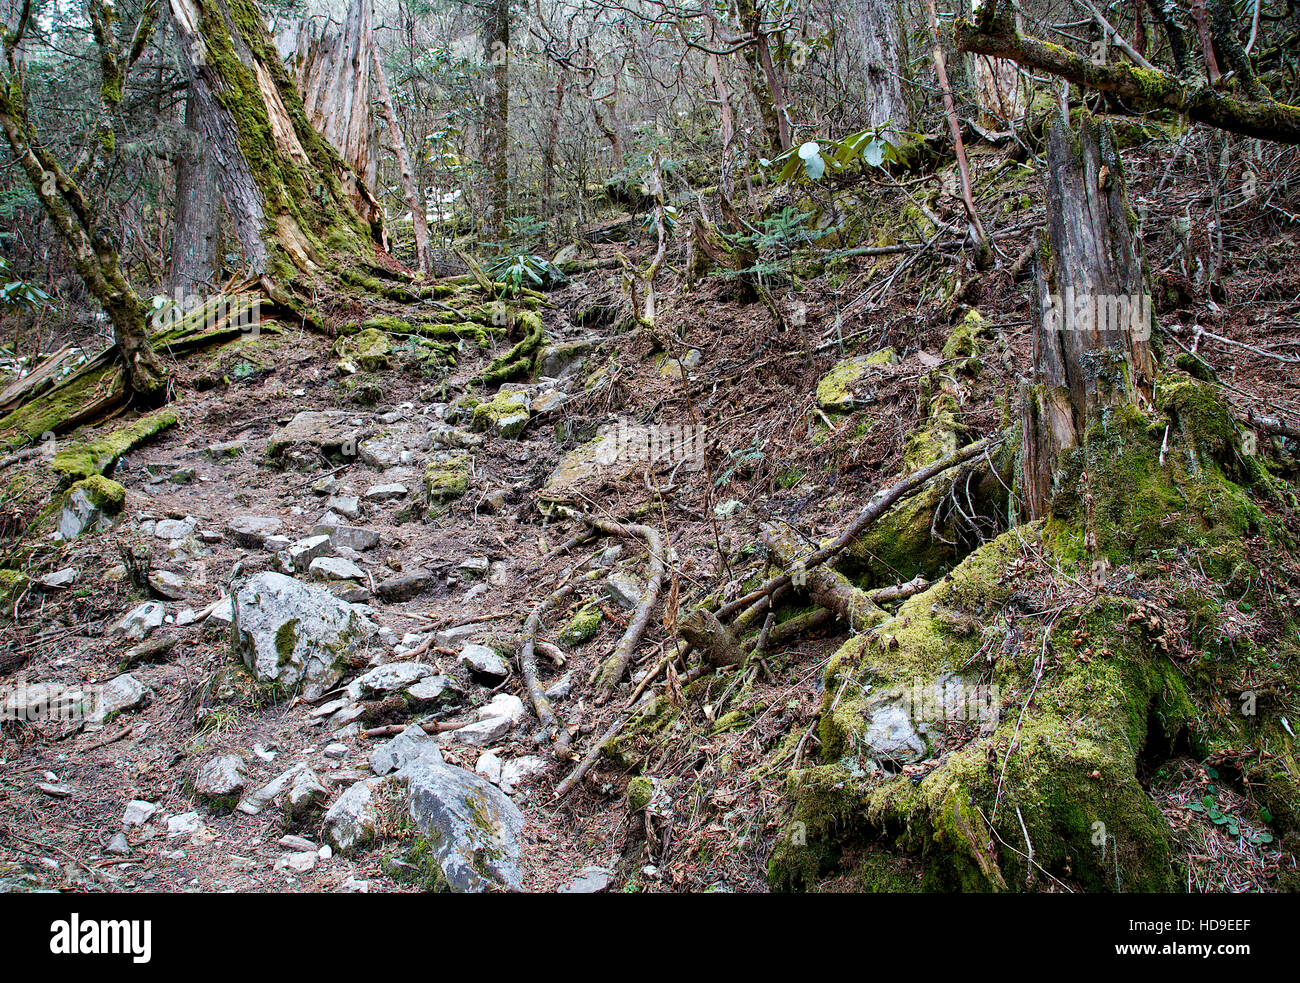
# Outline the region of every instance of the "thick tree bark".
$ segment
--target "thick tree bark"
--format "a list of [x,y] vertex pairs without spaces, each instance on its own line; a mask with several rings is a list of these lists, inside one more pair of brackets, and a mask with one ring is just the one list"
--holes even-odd
[[868,119],[873,127],[887,127],[882,134],[891,139],[897,139],[899,130],[907,127],[908,115],[902,92],[898,14],[893,0],[856,0],[853,9],[866,76],[866,98]]
[[1086,114],[1077,135],[1060,118],[1049,131],[1047,228],[1038,255],[1036,282],[1040,313],[1035,338],[1035,385],[1025,391],[1023,465],[1026,514],[1032,519],[1045,514],[1056,489],[1054,484],[1064,453],[1084,442],[1089,427],[1117,408],[1151,403],[1155,364],[1150,346],[1152,318],[1142,247],[1132,223],[1119,156],[1108,125],[1097,126]]
[[319,30],[314,21],[300,23],[296,37],[295,74],[307,121],[329,141],[353,173],[341,176],[346,193],[358,215],[374,229],[382,229],[382,211],[372,193],[377,174],[378,141],[370,113],[373,41],[371,0],[351,0],[341,30]]
[[508,0],[489,0],[483,34],[485,60],[487,69],[484,92],[484,160],[487,167],[489,183],[485,229],[488,238],[501,239],[508,209],[508,152],[509,140],[508,133],[510,16]]
[[192,90],[202,120],[204,140],[215,166],[234,229],[251,271],[287,278],[336,264],[339,252],[370,255],[373,230],[364,225],[348,197],[348,187],[357,180],[353,171],[307,119],[299,93],[274,48],[255,0],[169,0]]
[[168,288],[180,297],[209,290],[219,270],[219,240],[221,205],[217,184],[217,176],[203,147],[198,109],[194,99],[187,97],[183,146],[177,156],[175,213],[168,282]]

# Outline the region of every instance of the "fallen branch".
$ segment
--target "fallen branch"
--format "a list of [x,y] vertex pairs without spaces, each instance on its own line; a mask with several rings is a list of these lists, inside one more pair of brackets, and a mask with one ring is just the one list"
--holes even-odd
[[[803,560],[803,571],[812,570],[840,553],[867,528],[885,514],[896,502],[921,488],[938,475],[951,468],[981,454],[1000,443],[1004,438],[1003,433],[978,441],[947,455],[938,461],[909,475],[892,486],[877,493],[842,534],[829,544],[815,551]],[[737,612],[747,608],[766,595],[792,583],[792,572],[788,571],[770,579],[758,588],[730,602],[717,612],[718,620],[725,621]]]
[[1209,85],[1192,84],[1166,72],[1146,69],[1126,64],[1099,65],[1067,49],[1018,32],[1011,7],[1000,0],[990,0],[977,12],[977,23],[958,19],[954,33],[959,50],[1015,61],[1023,67],[1043,71],[1088,88],[1114,93],[1122,98],[1127,111],[1132,114],[1168,109],[1192,120],[1246,136],[1289,144],[1300,144],[1300,107],[1286,105],[1269,99],[1250,101],[1223,94]]
[[580,781],[596,762],[605,745],[617,735],[631,718],[634,711],[654,702],[654,696],[648,698],[621,711],[613,723],[592,746],[578,765],[557,787],[553,796],[557,800],[564,796]]

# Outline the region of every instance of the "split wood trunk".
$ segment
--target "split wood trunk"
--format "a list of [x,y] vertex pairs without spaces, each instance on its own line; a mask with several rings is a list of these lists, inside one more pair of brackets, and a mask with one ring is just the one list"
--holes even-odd
[[1107,412],[1131,404],[1151,404],[1154,368],[1150,337],[1153,322],[1142,249],[1125,191],[1122,169],[1111,129],[1085,115],[1077,134],[1060,118],[1050,128],[1047,152],[1047,226],[1039,249],[1036,279],[1039,313],[1034,343],[1035,384],[1026,390],[1023,404],[1025,509],[1030,519],[1046,514],[1063,454],[1083,442],[1089,426],[1103,419]]

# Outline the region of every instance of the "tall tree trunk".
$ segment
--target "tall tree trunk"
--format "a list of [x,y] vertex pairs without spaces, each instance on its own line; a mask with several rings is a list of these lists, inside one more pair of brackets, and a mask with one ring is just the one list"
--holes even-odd
[[370,225],[378,240],[382,241],[382,211],[372,192],[376,180],[378,142],[370,111],[373,40],[372,0],[351,0],[341,30],[319,29],[312,20],[300,23],[296,36],[295,74],[307,121],[329,141],[354,173],[342,176],[345,191],[361,219]]
[[556,149],[558,145],[563,106],[568,80],[568,68],[561,65],[556,84],[554,102],[552,106],[547,138],[543,151],[543,200],[547,209],[551,207],[554,182]]
[[349,198],[348,187],[357,177],[332,146],[307,120],[300,94],[278,56],[255,0],[168,0],[201,119],[205,144],[212,158],[237,237],[250,270],[285,278],[335,264],[338,252],[370,256],[372,230],[363,223]]
[[902,91],[898,17],[893,0],[855,0],[853,11],[866,73],[867,118],[873,127],[889,127],[881,134],[892,140],[897,138],[899,129],[907,124],[907,113]]
[[768,145],[772,152],[779,153],[791,147],[792,135],[784,86],[772,56],[770,44],[763,21],[763,14],[755,0],[738,0],[737,11],[741,26],[751,41],[743,50],[750,69],[749,75],[751,86],[766,131]]
[[500,239],[503,235],[508,206],[508,123],[509,83],[508,79],[510,28],[509,0],[488,0],[483,36],[485,61],[487,66],[484,96],[484,160],[488,169],[489,183],[485,231],[489,239]]
[[219,270],[219,240],[221,205],[217,184],[217,176],[203,147],[198,108],[193,97],[187,97],[183,146],[179,154],[176,175],[176,201],[168,283],[168,289],[180,296],[202,292],[209,289]]
[[1104,420],[1109,412],[1133,404],[1151,404],[1155,365],[1150,345],[1152,317],[1142,248],[1132,221],[1113,133],[1107,124],[1097,125],[1085,114],[1079,133],[1072,133],[1064,119],[1057,119],[1048,134],[1048,224],[1039,250],[1036,276],[1039,316],[1034,344],[1035,384],[1025,392],[1023,461],[1025,506],[1030,519],[1046,514],[1064,454],[1084,443],[1090,426]]
[[396,115],[396,111],[379,56],[378,49],[372,45],[370,50],[373,63],[373,82],[378,103],[387,126],[394,153],[399,165],[400,179],[405,200],[412,214],[413,230],[417,267],[424,273],[432,273],[432,259],[430,251],[425,197],[421,188],[417,187],[406,143]]

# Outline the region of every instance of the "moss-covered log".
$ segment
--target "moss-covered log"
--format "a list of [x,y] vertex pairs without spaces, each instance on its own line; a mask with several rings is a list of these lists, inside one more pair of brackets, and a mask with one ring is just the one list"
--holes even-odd
[[998,58],[1010,58],[1025,67],[1050,73],[1079,85],[1119,95],[1132,112],[1171,109],[1193,120],[1246,136],[1300,145],[1300,107],[1280,103],[1266,97],[1252,102],[1228,95],[1206,84],[1195,83],[1159,70],[1149,70],[1126,64],[1098,64],[1055,44],[1019,33],[1013,13],[1001,0],[992,0],[979,10],[977,22],[959,20],[954,33],[961,50]]

